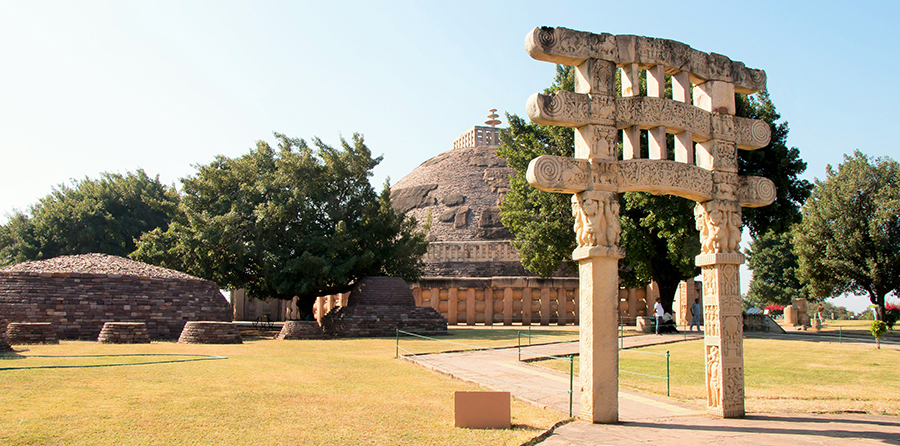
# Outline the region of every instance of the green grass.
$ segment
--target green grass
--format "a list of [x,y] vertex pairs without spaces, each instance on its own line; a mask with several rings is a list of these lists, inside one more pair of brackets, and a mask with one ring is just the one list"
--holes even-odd
[[[863,411],[874,414],[900,415],[900,351],[889,349],[878,350],[872,345],[858,345],[763,339],[744,339],[744,352],[746,408],[750,412],[762,413]],[[620,370],[665,376],[665,357],[637,353],[640,352],[664,353],[670,350],[671,384],[672,397],[702,407],[706,407],[706,397],[702,340],[698,340],[622,351],[620,355]],[[627,373],[620,373],[620,386],[661,395],[666,395],[666,381]],[[568,373],[567,361],[554,360],[542,362],[546,366]]]
[[[559,414],[514,401],[512,408],[513,430],[477,430],[453,428],[453,391],[475,388],[394,358],[394,338],[316,341],[246,341],[241,345],[188,345],[169,343],[134,345],[112,345],[89,342],[63,342],[58,345],[19,347],[21,355],[157,354],[162,353],[220,355],[229,359],[178,363],[95,368],[0,370],[0,444],[168,445],[173,444],[325,444],[342,445],[379,444],[405,445],[452,444],[521,444],[561,419]],[[0,368],[42,365],[90,365],[113,361],[146,361],[160,358],[135,357],[131,358],[32,358],[0,360]],[[472,332],[449,337],[465,340],[481,339]],[[488,342],[507,342],[498,335],[483,335]]]

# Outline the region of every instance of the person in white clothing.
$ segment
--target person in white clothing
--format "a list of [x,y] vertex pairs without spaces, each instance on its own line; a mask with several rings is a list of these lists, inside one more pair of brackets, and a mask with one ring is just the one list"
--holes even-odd
[[663,307],[661,303],[661,298],[657,298],[655,303],[654,310],[656,318],[656,334],[660,336],[660,327],[663,322],[664,311]]

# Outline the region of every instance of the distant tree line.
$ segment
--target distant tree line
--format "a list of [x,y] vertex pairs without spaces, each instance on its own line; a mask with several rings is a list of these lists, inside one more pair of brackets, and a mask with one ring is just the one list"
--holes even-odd
[[355,280],[368,275],[389,275],[417,281],[423,266],[421,259],[427,247],[424,231],[417,230],[415,220],[392,210],[388,183],[379,195],[369,182],[373,169],[383,158],[373,156],[359,133],[335,148],[314,137],[310,146],[306,141],[276,133],[277,148],[261,140],[248,154],[235,158],[219,156],[209,164],[197,166],[197,173],[181,180],[183,190],[161,184],[158,177],[151,178],[142,170],[122,174],[103,173],[98,180],[88,178],[55,187],[52,193],[25,211],[14,211],[5,225],[0,226],[0,261],[2,265],[67,255],[96,252],[121,256],[193,274],[227,288],[244,288],[255,297],[290,299],[298,295],[304,307],[310,306],[317,296],[348,291]]

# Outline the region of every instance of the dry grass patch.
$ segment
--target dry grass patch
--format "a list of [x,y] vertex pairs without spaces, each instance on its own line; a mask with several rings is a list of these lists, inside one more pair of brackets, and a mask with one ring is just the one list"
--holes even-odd
[[[512,408],[514,430],[474,430],[453,428],[453,390],[473,390],[471,386],[394,359],[394,339],[362,339],[318,341],[253,341],[240,345],[187,345],[172,343],[117,345],[64,341],[60,345],[31,346],[23,354],[68,355],[154,353],[222,355],[229,359],[179,363],[95,368],[16,370],[0,370],[0,444],[143,444],[382,444],[405,445],[440,444],[521,444],[561,419],[558,414],[514,401]],[[64,364],[69,365],[91,365],[123,358],[31,358],[0,361],[0,367]],[[144,361],[149,358],[135,357],[128,361]]]

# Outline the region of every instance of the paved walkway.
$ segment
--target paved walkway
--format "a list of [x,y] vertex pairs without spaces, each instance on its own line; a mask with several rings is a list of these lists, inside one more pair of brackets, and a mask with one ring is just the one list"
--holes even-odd
[[[817,444],[840,445],[900,445],[900,418],[894,417],[845,414],[800,414],[772,415],[750,414],[744,419],[721,419],[706,415],[705,409],[667,398],[619,389],[619,425],[605,425],[576,421],[558,427],[541,442],[542,446],[679,444],[702,445],[726,444],[755,445],[792,445]],[[415,356],[407,359],[424,367],[492,390],[509,391],[516,399],[569,415],[569,375],[519,361],[516,347],[490,350]],[[560,357],[578,353],[578,343],[559,343],[522,347],[522,359],[544,355]],[[649,335],[625,337],[625,348],[684,341],[684,334],[659,336]],[[576,377],[571,398],[574,415],[578,415],[580,394]],[[809,337],[805,335],[777,335],[781,338],[832,342],[836,340]],[[688,334],[687,339],[701,339],[698,334]]]

